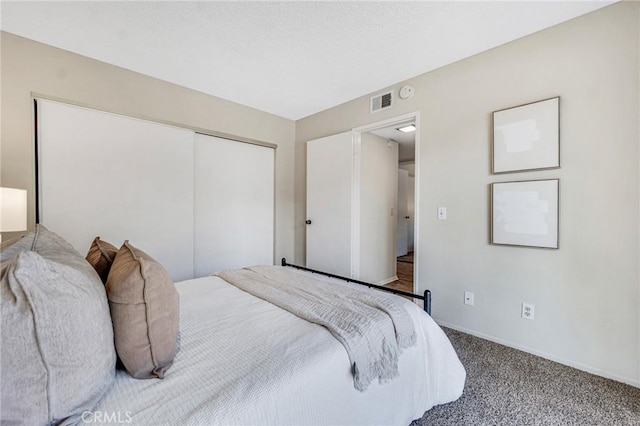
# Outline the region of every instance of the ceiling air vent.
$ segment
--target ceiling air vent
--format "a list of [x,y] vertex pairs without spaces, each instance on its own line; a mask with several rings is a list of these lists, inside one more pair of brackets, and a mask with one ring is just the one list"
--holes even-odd
[[393,99],[391,91],[385,93],[373,96],[370,99],[370,112],[373,113],[385,109],[392,107],[392,103]]

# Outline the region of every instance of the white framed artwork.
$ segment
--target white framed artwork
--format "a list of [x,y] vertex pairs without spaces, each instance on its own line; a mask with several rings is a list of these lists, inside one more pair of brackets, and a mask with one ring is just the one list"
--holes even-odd
[[546,180],[538,180],[496,183],[491,184],[491,243],[495,245],[504,245],[558,249],[559,219],[559,179],[550,179]]
[[492,166],[494,174],[544,169],[560,168],[560,140],[559,109],[560,97],[553,98],[493,112],[493,162]]

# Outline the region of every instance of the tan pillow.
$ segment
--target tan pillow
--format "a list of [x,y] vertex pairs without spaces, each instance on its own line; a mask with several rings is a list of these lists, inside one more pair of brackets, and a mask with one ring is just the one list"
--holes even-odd
[[164,268],[150,256],[125,241],[114,260],[106,285],[106,289],[110,307],[117,353],[129,374],[138,379],[153,378],[163,378],[166,371],[172,364],[175,356],[178,325],[179,298],[173,282]]
[[93,241],[87,254],[86,259],[94,268],[100,277],[103,283],[106,283],[112,264],[118,252],[117,248],[111,244],[100,239],[100,237],[96,237]]

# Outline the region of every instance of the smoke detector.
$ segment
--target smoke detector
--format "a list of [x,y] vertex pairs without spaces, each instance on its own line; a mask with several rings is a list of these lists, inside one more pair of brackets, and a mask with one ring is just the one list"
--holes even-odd
[[400,89],[399,93],[399,97],[402,99],[407,99],[411,98],[414,94],[415,90],[411,85],[405,85]]

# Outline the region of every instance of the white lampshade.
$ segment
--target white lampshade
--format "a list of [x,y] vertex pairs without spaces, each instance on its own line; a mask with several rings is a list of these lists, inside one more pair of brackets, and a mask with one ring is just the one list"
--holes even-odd
[[27,190],[8,188],[1,187],[0,190],[0,232],[23,231],[27,229]]

